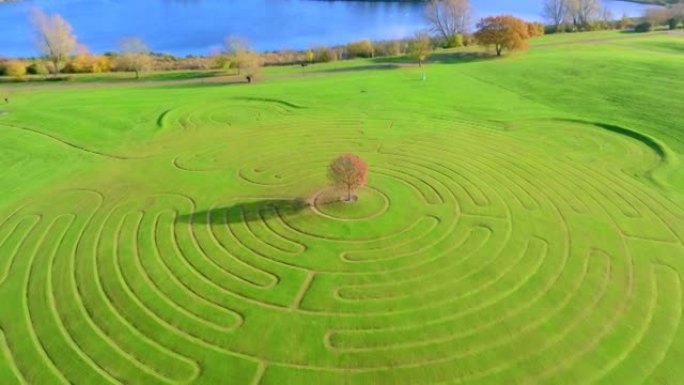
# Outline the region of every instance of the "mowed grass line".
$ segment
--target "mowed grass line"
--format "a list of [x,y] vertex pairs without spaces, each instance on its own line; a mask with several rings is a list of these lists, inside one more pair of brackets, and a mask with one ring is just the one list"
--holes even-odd
[[[632,36],[609,33],[544,37],[526,54],[481,62],[445,55],[422,69],[404,64],[378,71],[370,59],[302,68],[269,69],[276,77],[247,86],[212,84],[14,89],[7,115],[0,117],[0,163],[10,188],[0,191],[0,379],[2,383],[317,384],[618,384],[676,383],[683,375],[678,352],[684,349],[681,278],[684,267],[684,174],[678,166],[684,149],[681,115],[681,58],[676,34]],[[371,177],[354,206],[326,202],[326,166],[337,154],[355,152],[371,164]]]

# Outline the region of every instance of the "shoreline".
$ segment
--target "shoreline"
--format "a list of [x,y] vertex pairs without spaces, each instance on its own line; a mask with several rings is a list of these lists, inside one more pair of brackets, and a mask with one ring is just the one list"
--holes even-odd
[[[373,15],[388,15],[392,20],[366,25],[360,22],[347,23],[350,12],[331,23],[325,23],[327,32],[320,34],[310,32],[320,27],[320,23],[310,21],[291,28],[274,39],[269,39],[250,29],[250,25],[242,26],[237,24],[229,28],[217,26],[209,29],[198,26],[197,18],[187,18],[188,35],[177,41],[157,32],[167,21],[161,16],[156,17],[147,24],[130,28],[124,23],[120,27],[123,32],[119,34],[113,33],[111,28],[101,30],[88,25],[83,27],[79,18],[66,12],[64,16],[74,27],[74,31],[80,42],[89,48],[91,53],[101,55],[117,51],[117,42],[124,36],[141,36],[153,53],[178,58],[208,57],[220,49],[226,36],[237,35],[248,39],[258,53],[302,52],[322,46],[337,47],[352,41],[369,40],[378,42],[411,38],[414,31],[426,28],[420,10],[428,0],[379,0],[375,1],[361,0],[305,0],[301,3],[305,14],[311,3],[337,4],[344,10],[355,10],[358,6],[342,6],[338,4],[367,3],[372,5]],[[5,21],[11,33],[0,38],[0,57],[15,59],[30,59],[38,56],[29,21],[16,21],[26,16],[24,11],[34,4],[20,0],[0,0],[0,11],[3,4],[7,4],[5,16],[0,15],[0,25]],[[617,19],[623,14],[633,17],[639,17],[645,8],[673,0],[611,0],[604,3],[615,10],[612,15]],[[521,7],[512,7],[515,16],[530,22],[544,21],[534,9],[539,0],[533,0]],[[475,7],[473,20],[480,16],[499,11],[506,13],[506,6],[489,7],[485,2],[481,4],[477,0],[472,3],[484,7],[479,14]],[[193,8],[193,15],[206,14],[208,10],[215,10],[212,14],[225,13],[230,17],[232,11],[223,12],[223,5],[208,7],[204,5]],[[292,19],[291,15],[300,13],[295,11],[282,16],[284,23]],[[82,2],[82,7],[90,12],[92,2]],[[149,12],[159,9],[154,3],[146,8]],[[397,9],[406,9],[405,16],[398,15]],[[250,13],[246,13],[249,17],[264,21]],[[314,5],[312,9],[321,11],[321,7]],[[168,12],[179,12],[175,7]],[[393,5],[402,3],[415,5]],[[120,10],[115,5],[114,10]],[[329,9],[323,5],[323,10]]]

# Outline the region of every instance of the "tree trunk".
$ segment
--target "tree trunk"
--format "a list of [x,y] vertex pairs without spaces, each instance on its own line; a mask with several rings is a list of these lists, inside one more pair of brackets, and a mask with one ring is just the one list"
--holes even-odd
[[138,80],[140,76],[139,75],[139,71],[137,70],[135,70],[136,80]]
[[501,56],[502,50],[502,46],[498,45],[497,44],[496,49],[497,56]]

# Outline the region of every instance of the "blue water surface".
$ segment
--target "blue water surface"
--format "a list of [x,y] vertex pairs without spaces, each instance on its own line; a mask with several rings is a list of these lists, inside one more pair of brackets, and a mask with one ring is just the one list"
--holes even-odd
[[[38,55],[29,16],[31,8],[38,7],[50,13],[57,12],[71,23],[79,40],[97,53],[115,50],[120,39],[126,36],[140,36],[154,51],[182,55],[194,54],[206,55],[217,49],[228,35],[246,36],[258,50],[303,49],[319,45],[334,45],[365,38],[376,40],[409,37],[417,30],[424,27],[424,3],[415,2],[287,0],[26,0],[0,4],[0,57],[25,57]],[[509,13],[528,20],[540,20],[541,0],[471,0],[476,17],[502,13]],[[608,5],[616,16],[640,14],[646,6],[619,1],[609,1]]]

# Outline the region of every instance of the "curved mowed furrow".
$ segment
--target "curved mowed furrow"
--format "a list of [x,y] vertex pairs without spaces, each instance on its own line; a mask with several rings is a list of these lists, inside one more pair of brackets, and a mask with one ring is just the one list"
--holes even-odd
[[[362,111],[339,113],[280,98],[250,97],[198,102],[165,110],[163,135],[146,145],[158,149],[153,157],[116,163],[117,176],[78,180],[8,210],[0,219],[0,378],[2,383],[289,384],[504,384],[678,383],[677,356],[682,347],[682,258],[684,254],[684,213],[676,193],[649,183],[651,171],[667,167],[670,160],[637,137],[603,129],[593,123],[556,119],[487,122],[427,113],[414,123],[380,118],[393,112],[377,110],[378,117],[368,121]],[[326,201],[332,192],[325,182],[326,164],[340,152],[355,152],[370,163],[371,178],[354,205]],[[136,178],[118,189],[122,173]]]

